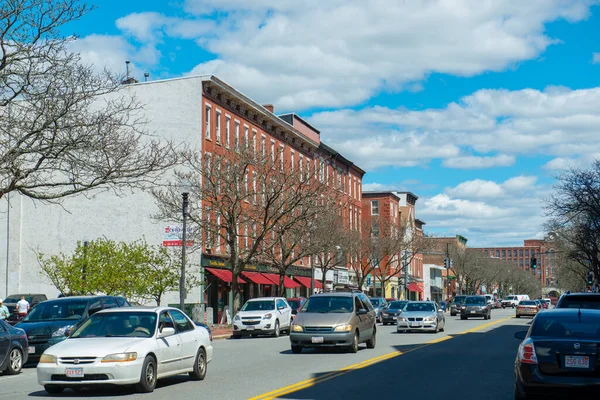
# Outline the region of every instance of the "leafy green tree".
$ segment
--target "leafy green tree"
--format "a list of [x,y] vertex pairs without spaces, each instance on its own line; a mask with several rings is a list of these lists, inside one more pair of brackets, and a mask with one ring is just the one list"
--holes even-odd
[[[132,300],[143,301],[154,301],[159,305],[164,294],[170,291],[178,290],[180,269],[177,256],[162,246],[151,246],[142,240],[129,243],[99,239],[85,244],[80,243],[72,254],[46,255],[38,253],[42,274],[46,276],[62,294],[97,294],[120,295]],[[188,268],[186,279],[188,289],[198,286],[200,282],[194,274],[193,269]]]

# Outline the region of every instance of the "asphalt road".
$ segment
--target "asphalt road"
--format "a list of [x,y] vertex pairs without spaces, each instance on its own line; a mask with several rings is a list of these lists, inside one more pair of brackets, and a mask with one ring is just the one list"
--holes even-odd
[[395,397],[425,399],[512,399],[512,367],[519,342],[513,336],[515,332],[527,328],[529,319],[513,319],[513,310],[493,310],[493,317],[489,322],[481,319],[463,321],[446,313],[446,331],[438,334],[420,333],[397,334],[394,326],[378,326],[378,341],[375,349],[366,349],[363,344],[356,355],[334,350],[306,350],[300,355],[291,354],[288,337],[272,338],[251,338],[236,340],[222,340],[213,342],[215,353],[204,382],[190,382],[186,375],[161,381],[154,393],[146,395],[137,394],[127,388],[109,388],[89,390],[78,393],[68,390],[59,396],[50,396],[37,384],[35,368],[27,368],[18,376],[0,376],[0,399],[49,398],[88,398],[93,397],[120,398],[169,399],[200,397],[207,399],[337,399],[353,399]]

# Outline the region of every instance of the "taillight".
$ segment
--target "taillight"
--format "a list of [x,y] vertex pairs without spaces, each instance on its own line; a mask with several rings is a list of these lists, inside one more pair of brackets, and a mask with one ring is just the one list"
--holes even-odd
[[538,362],[533,341],[531,338],[526,338],[521,344],[519,348],[518,357],[519,355],[519,361],[524,364],[538,364]]

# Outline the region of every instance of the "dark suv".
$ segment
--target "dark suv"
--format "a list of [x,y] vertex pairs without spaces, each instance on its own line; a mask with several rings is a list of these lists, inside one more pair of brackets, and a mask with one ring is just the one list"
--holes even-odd
[[301,352],[303,348],[328,347],[344,347],[353,353],[357,353],[359,343],[365,342],[368,348],[374,348],[376,343],[376,328],[375,311],[369,299],[365,294],[358,292],[330,292],[311,296],[302,307],[291,325],[290,339],[292,352],[296,354]]
[[450,315],[452,316],[456,316],[456,315],[461,313],[461,307],[467,296],[461,295],[456,295],[452,300],[451,306],[450,309]]
[[131,306],[123,297],[104,296],[83,296],[67,297],[40,302],[24,319],[15,326],[26,331],[29,341],[29,361],[36,362],[45,350],[55,344],[65,339],[71,329],[98,311],[104,309]]
[[563,294],[559,299],[557,303],[555,308],[572,308],[593,309],[600,310],[600,293],[571,293],[569,294]]

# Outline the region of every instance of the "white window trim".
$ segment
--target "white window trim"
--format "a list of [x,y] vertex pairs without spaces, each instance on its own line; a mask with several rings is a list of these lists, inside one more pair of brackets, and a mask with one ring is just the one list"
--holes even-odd
[[[374,216],[378,216],[379,214],[379,205],[380,205],[378,200],[371,200],[371,215]],[[375,208],[374,207],[375,203],[377,203],[377,212],[374,212]]]
[[244,133],[245,147],[248,148],[249,148],[249,129],[250,129],[248,125],[244,124]]
[[222,114],[221,110],[217,109],[215,111],[215,135],[216,133],[215,142],[218,144],[222,143],[221,142],[221,118]]
[[225,114],[225,135],[226,133],[225,144],[226,148],[230,148],[231,140],[230,135],[231,137],[231,116],[227,114]]
[[[212,106],[209,104],[205,104],[204,115],[204,120],[205,118],[204,125],[205,135],[205,139],[210,140],[211,140],[211,126]],[[207,109],[208,111],[208,118],[207,115]]]
[[234,124],[235,132],[234,131],[235,138],[235,142],[234,147],[235,145],[235,151],[239,151],[240,139],[240,129],[241,125],[239,120],[235,119],[237,120],[234,120]]
[[267,147],[266,135],[262,134],[261,137],[261,147],[262,157],[265,157],[266,155],[266,145]]

